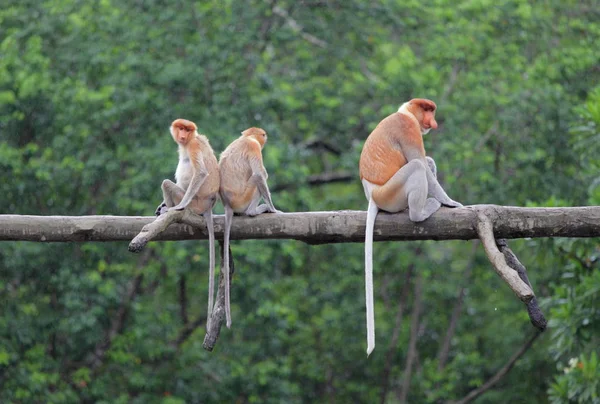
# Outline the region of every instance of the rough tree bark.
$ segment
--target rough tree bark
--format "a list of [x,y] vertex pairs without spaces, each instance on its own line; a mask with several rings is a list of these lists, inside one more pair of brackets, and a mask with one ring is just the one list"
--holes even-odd
[[[206,333],[203,344],[203,348],[208,351],[212,351],[220,334],[221,327],[225,321],[225,282],[222,269],[219,273],[219,278],[217,295],[209,324]],[[233,279],[233,275],[235,271],[233,256],[229,247],[229,284],[231,290],[231,284]],[[221,242],[221,268],[223,268],[224,262],[224,252],[223,245]]]
[[[600,237],[600,206],[560,208],[525,208],[490,205],[475,205],[456,209],[442,208],[427,220],[421,223],[410,222],[407,212],[395,214],[379,213],[375,224],[374,241],[409,240],[431,239],[436,240],[466,240],[480,238],[477,232],[478,212],[490,218],[495,238],[511,239],[529,237]],[[234,217],[231,239],[294,239],[311,244],[346,242],[364,242],[366,211],[332,211],[328,212],[309,212],[265,214],[254,217]],[[143,226],[153,222],[155,217],[125,216],[38,216],[0,215],[0,241],[74,242],[93,241],[130,241],[139,233]],[[196,226],[181,224],[172,224],[153,240],[208,239],[203,218],[199,217]],[[214,220],[216,239],[223,237],[224,217],[217,214]]]

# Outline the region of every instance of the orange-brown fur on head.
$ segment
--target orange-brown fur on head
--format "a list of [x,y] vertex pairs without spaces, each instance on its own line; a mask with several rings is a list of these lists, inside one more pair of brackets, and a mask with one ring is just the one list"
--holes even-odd
[[242,136],[249,137],[250,137],[254,139],[260,143],[262,149],[264,146],[267,141],[267,135],[266,131],[261,128],[255,127],[251,127],[242,132]]
[[415,117],[419,123],[424,133],[431,129],[437,129],[438,125],[435,119],[436,104],[432,101],[427,99],[415,98],[408,102],[407,108]]
[[197,132],[197,127],[195,123],[191,121],[184,119],[177,119],[171,124],[170,131],[175,142],[185,147],[194,137]]

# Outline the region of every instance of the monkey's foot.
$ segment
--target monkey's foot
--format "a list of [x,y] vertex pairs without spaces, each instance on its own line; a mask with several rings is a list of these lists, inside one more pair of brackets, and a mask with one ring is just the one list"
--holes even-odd
[[156,208],[155,213],[156,216],[160,216],[162,214],[166,213],[166,204],[163,202]]
[[450,201],[446,201],[442,202],[442,205],[449,207],[455,208],[458,207],[463,207],[463,204],[460,203],[453,200],[448,200]]

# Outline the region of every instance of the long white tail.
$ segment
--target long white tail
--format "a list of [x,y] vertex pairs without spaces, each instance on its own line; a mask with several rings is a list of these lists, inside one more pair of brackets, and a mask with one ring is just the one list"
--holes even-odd
[[375,332],[374,309],[373,284],[373,273],[372,269],[373,255],[373,232],[375,220],[378,212],[378,208],[372,198],[369,198],[369,202],[367,214],[365,244],[365,281],[366,303],[367,337],[367,356],[369,356],[374,349],[375,345]]
[[207,328],[210,328],[210,323],[212,316],[212,312],[214,305],[214,285],[215,263],[215,248],[214,227],[212,213],[212,209],[204,213],[204,217],[206,221],[209,237],[209,288],[208,299],[207,322]]
[[230,234],[231,224],[232,226],[233,211],[231,208],[226,206],[225,209],[225,220],[224,243],[223,247],[224,249],[224,254],[223,273],[225,285],[224,289],[225,293],[225,302],[226,324],[227,328],[231,328],[231,320],[230,297],[230,283],[229,274],[230,270],[229,263],[229,254]]

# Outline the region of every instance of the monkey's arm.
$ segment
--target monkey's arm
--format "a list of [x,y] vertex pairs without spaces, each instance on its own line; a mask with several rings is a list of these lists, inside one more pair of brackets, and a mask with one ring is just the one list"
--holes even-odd
[[271,198],[271,195],[267,183],[267,178],[268,176],[261,159],[254,157],[250,161],[253,174],[250,179],[256,185],[261,196],[265,201],[268,206],[268,212],[275,213],[281,212],[275,208]]
[[197,158],[197,163],[194,168],[194,173],[192,177],[191,181],[186,191],[184,196],[179,204],[170,209],[179,210],[183,210],[192,200],[197,193],[209,174],[201,157]]
[[446,206],[453,207],[462,207],[462,204],[451,199],[446,193],[442,187],[439,183],[436,177],[436,173],[432,172],[432,165],[435,170],[437,168],[433,159],[429,157],[427,157],[426,171],[428,187],[428,194],[435,198],[442,204]]

